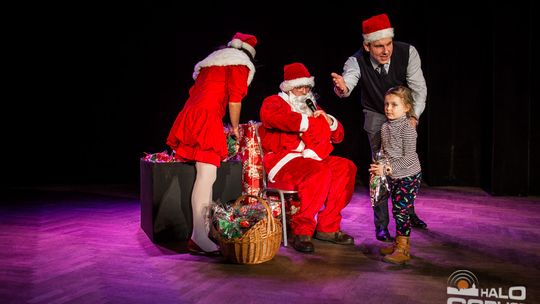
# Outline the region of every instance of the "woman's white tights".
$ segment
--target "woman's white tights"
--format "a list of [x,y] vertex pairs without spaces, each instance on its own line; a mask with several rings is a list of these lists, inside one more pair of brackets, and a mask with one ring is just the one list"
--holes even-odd
[[191,199],[193,214],[193,230],[191,238],[202,250],[209,252],[218,250],[218,246],[208,238],[209,227],[208,224],[212,224],[208,218],[208,214],[212,199],[212,191],[213,185],[216,179],[217,171],[217,167],[211,164],[199,162],[196,162],[196,176]]

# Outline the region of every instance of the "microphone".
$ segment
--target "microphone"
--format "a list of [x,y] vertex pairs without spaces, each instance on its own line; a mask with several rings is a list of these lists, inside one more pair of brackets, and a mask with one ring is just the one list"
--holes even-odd
[[313,112],[315,112],[317,109],[312,100],[308,98],[308,99],[305,100],[305,102],[309,109]]

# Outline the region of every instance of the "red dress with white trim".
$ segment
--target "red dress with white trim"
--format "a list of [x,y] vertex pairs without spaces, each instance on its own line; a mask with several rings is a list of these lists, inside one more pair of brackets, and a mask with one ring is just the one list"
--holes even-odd
[[228,103],[239,103],[247,94],[248,86],[252,79],[255,68],[247,56],[241,51],[229,48],[229,49],[218,50],[196,65],[194,74],[195,82],[189,91],[189,97],[174,123],[167,138],[167,143],[175,152],[176,158],[188,161],[197,161],[212,164],[219,167],[222,160],[227,157],[228,151],[223,123],[223,119],[227,111]]

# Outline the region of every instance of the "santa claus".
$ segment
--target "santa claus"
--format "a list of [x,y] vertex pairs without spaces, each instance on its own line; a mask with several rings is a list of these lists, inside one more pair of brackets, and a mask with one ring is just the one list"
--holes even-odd
[[315,84],[314,78],[302,63],[292,63],[284,66],[284,80],[280,86],[281,92],[266,98],[263,102],[260,114],[262,124],[259,130],[264,156],[264,166],[268,175],[269,187],[282,187],[297,190],[301,208],[291,217],[291,227],[294,238],[292,247],[301,252],[314,252],[312,236],[317,239],[344,245],[354,244],[353,237],[341,231],[341,211],[349,202],[353,193],[357,168],[349,159],[330,155],[334,143],[342,142],[344,135],[344,128],[335,117],[326,113],[317,103],[312,90]]

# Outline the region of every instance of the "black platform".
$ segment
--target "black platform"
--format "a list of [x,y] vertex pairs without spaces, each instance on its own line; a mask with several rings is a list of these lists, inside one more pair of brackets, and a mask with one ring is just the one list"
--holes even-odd
[[[195,163],[183,163],[179,162],[167,163],[158,163],[150,162],[140,159],[140,190],[141,212],[141,227],[148,236],[154,243],[175,240],[187,240],[191,237],[192,223],[191,194],[195,176]],[[242,166],[241,162],[223,162],[217,172],[217,178],[213,188],[213,201],[219,199],[224,202],[236,199],[241,194]]]

